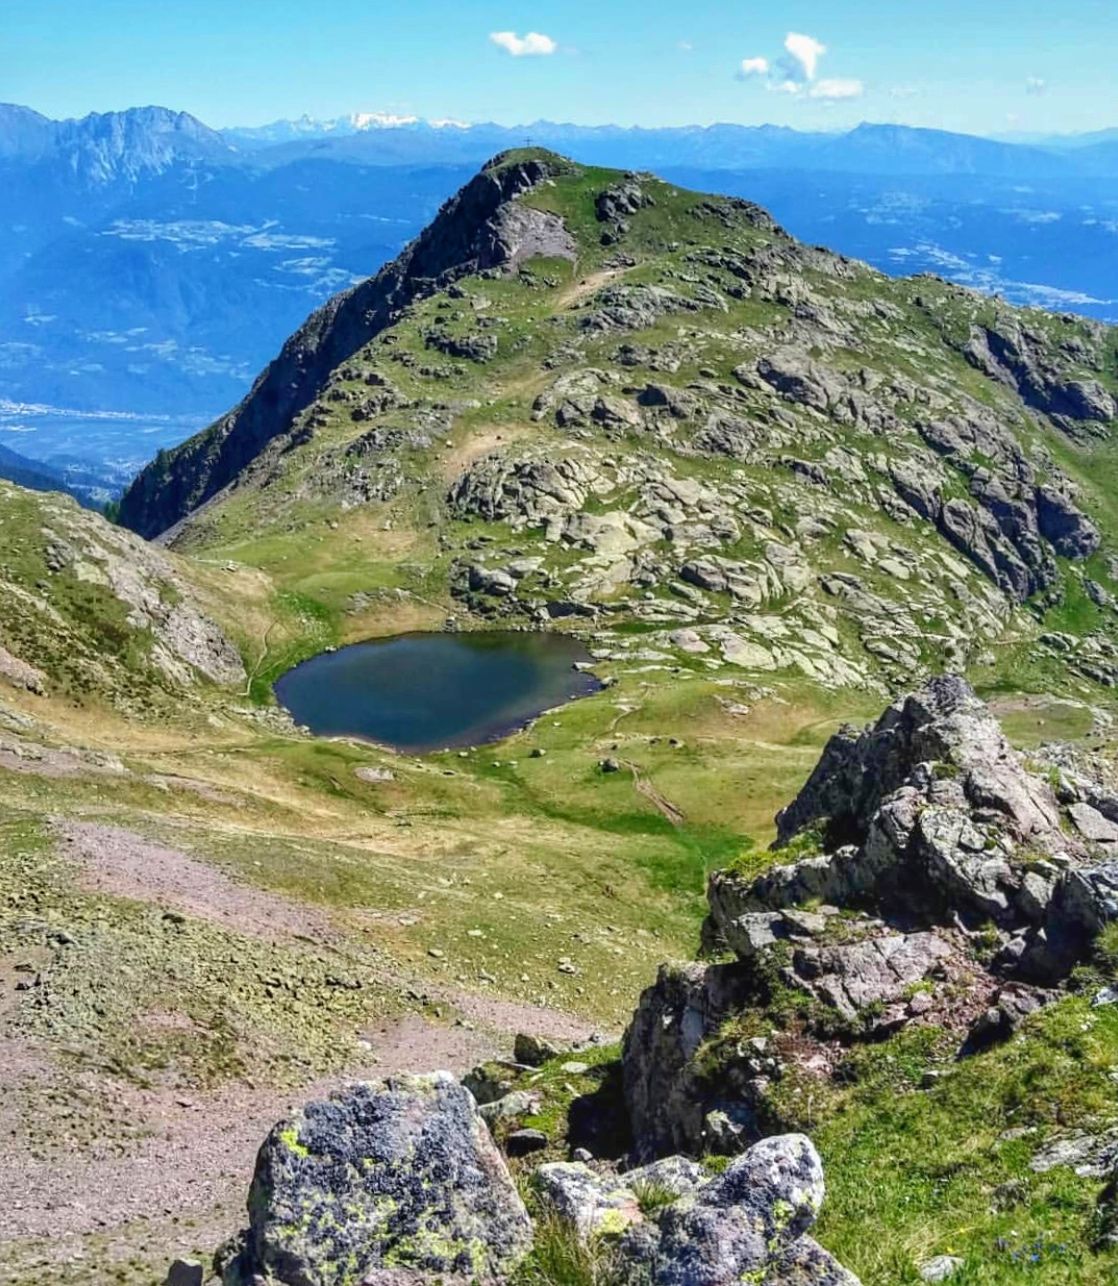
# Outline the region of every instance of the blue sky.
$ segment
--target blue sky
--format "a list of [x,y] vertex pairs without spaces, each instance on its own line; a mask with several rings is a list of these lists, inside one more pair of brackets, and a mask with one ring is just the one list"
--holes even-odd
[[577,0],[491,3],[486,0],[324,0],[0,0],[0,100],[20,102],[57,117],[153,102],[190,111],[212,125],[255,124],[306,113],[324,118],[362,111],[512,124],[543,118],[578,122],[656,125],[726,121],[837,129],[872,119],[983,133],[1089,130],[1118,125],[1118,2],[1114,0],[741,0],[734,4],[697,0]]

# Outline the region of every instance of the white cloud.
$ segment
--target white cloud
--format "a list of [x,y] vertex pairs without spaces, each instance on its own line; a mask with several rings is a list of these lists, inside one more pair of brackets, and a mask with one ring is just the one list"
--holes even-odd
[[679,40],[677,43],[677,48],[682,52],[688,53],[693,51],[694,47],[693,43],[688,40]]
[[557,42],[546,34],[529,31],[522,37],[511,31],[492,32],[489,37],[490,41],[514,57],[531,56],[542,56],[554,54],[558,48]]
[[1032,95],[1041,95],[1045,93],[1047,89],[1047,83],[1043,78],[1032,76],[1026,79],[1025,86],[1026,93]]
[[770,67],[768,59],[764,57],[759,56],[741,59],[739,70],[739,78],[746,78],[752,76],[766,75],[769,71]]
[[789,32],[784,40],[784,49],[798,67],[803,79],[814,80],[819,59],[826,51],[826,46],[814,38],[801,33]]
[[746,57],[740,61],[736,75],[740,81],[755,77],[764,78],[766,89],[771,92],[828,102],[860,98],[865,92],[865,85],[860,79],[849,77],[817,78],[820,62],[827,49],[823,43],[810,35],[789,31],[784,40],[784,55],[774,62],[763,56]]
[[813,83],[808,91],[810,98],[832,101],[860,98],[864,92],[864,86],[862,80],[851,78],[826,78]]

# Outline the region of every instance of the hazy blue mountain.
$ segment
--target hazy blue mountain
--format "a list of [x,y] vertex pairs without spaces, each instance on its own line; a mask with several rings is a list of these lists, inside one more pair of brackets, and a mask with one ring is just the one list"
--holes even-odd
[[707,190],[714,184],[728,194],[746,196],[769,209],[799,239],[836,248],[893,274],[931,272],[983,290],[1000,293],[1015,303],[1081,313],[1118,322],[1118,178],[1037,179],[1025,186],[1013,179],[968,175],[888,177],[842,173],[781,170],[714,171],[695,167],[669,167],[664,174],[684,186]]
[[588,163],[656,170],[685,185],[747,196],[768,207],[793,234],[868,260],[886,272],[933,271],[1022,301],[1118,319],[1118,145],[1113,132],[1029,144],[887,125],[864,125],[844,133],[807,133],[776,126],[719,125],[648,129],[538,122],[515,128],[356,115],[325,123],[304,119],[217,133],[190,115],[152,106],[57,123],[25,107],[0,106],[0,440],[54,469],[92,468],[104,488],[118,488],[156,449],[179,441],[241,399],[253,375],[312,309],[341,287],[374,272],[424,226],[447,197],[492,154],[530,139]]
[[543,121],[508,128],[490,123],[469,125],[373,115],[320,122],[307,118],[250,129],[226,130],[225,137],[253,155],[258,164],[282,164],[296,157],[314,156],[368,164],[392,164],[423,159],[435,163],[474,163],[504,149],[532,141],[592,163],[638,167],[693,165],[710,169],[758,167],[780,169],[792,167],[884,175],[982,174],[986,176],[1032,178],[1108,172],[1118,174],[1118,160],[1104,150],[1090,154],[1110,141],[1104,133],[1085,137],[1073,155],[1067,141],[1051,146],[982,138],[937,130],[867,123],[842,133],[804,132],[771,125],[747,126],[728,124],[650,129],[603,126],[589,127]]
[[34,460],[0,444],[0,477],[32,490],[67,492],[87,506],[101,508],[110,497],[110,493],[103,485],[97,472],[72,462],[54,465]]
[[148,175],[160,174],[177,165],[196,163],[237,163],[237,150],[219,134],[189,114],[154,106],[130,109],[122,112],[94,113],[78,120],[52,121],[26,108],[0,104],[0,158],[28,162],[59,170],[78,183],[93,186],[137,181]]

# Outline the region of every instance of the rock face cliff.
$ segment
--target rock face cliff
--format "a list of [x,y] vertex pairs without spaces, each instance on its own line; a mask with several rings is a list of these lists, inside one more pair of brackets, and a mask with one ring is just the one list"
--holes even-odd
[[[1026,1015],[1049,1001],[1086,956],[1097,933],[1118,915],[1118,796],[1102,784],[1064,771],[1038,775],[1010,748],[994,719],[962,679],[942,676],[891,706],[871,729],[836,734],[800,794],[779,816],[776,852],[791,858],[750,879],[726,870],[711,877],[705,937],[708,949],[732,953],[731,963],[663,968],[656,984],[645,993],[624,1042],[625,1087],[638,1153],[646,1157],[673,1151],[732,1150],[780,1126],[779,1083],[794,1076],[830,1077],[845,1047],[929,1023],[954,1033],[962,1056],[1008,1037]],[[744,1015],[753,1015],[753,1035],[723,1039],[722,1034]]]
[[514,198],[544,180],[558,164],[536,158],[507,163],[499,156],[444,206],[430,226],[394,261],[368,280],[330,300],[292,336],[237,409],[174,451],[163,453],[141,473],[122,501],[120,522],[148,538],[158,535],[234,480],[268,443],[290,430],[296,415],[308,407],[322,390],[329,376],[413,303],[461,277],[496,269],[509,272],[525,259],[540,256],[573,257],[575,247],[558,218],[517,205]]

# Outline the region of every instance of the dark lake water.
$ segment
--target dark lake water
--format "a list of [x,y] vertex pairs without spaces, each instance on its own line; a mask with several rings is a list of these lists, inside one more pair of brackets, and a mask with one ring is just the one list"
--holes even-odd
[[296,720],[320,735],[355,735],[413,753],[484,743],[512,732],[543,711],[599,689],[602,684],[590,674],[574,670],[573,663],[591,659],[580,642],[562,634],[497,631],[460,633],[418,633],[364,642],[312,658],[287,672],[275,684],[277,698]]

